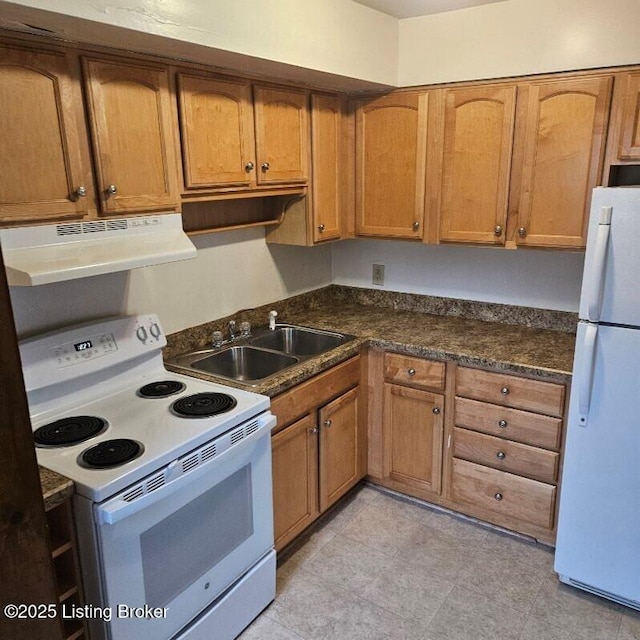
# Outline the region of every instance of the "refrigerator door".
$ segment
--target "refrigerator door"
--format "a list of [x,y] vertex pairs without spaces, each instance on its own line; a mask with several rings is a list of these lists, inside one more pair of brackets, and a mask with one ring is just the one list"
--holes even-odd
[[[578,331],[561,492],[555,566],[561,580],[620,602],[640,609],[640,404],[640,330],[607,326],[597,326],[593,348],[588,347],[592,326],[580,322]],[[580,423],[581,394],[589,391],[586,423]]]
[[[640,327],[640,288],[638,284],[638,270],[640,266],[640,188],[596,188],[593,192],[579,314],[582,320]],[[610,216],[610,228],[598,223]]]

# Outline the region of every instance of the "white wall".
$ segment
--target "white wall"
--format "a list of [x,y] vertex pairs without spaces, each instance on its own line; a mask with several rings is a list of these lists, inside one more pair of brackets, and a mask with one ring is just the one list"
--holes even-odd
[[[333,249],[333,282],[337,284],[420,294],[576,312],[578,308],[584,254],[558,251],[522,250],[508,250],[488,247],[436,246],[399,241],[367,240],[358,239],[336,244]],[[385,284],[382,288],[372,285],[372,264],[385,264]]]
[[264,240],[264,231],[259,228],[242,231],[225,232],[193,238],[199,255],[193,260],[137,269],[130,271],[35,287],[12,287],[10,291],[17,330],[20,337],[77,322],[87,321],[111,315],[158,312],[165,331],[169,333],[231,314],[243,308],[252,308],[331,283],[331,246],[304,248],[267,245]]
[[463,80],[480,79],[640,63],[640,0],[508,0],[497,3],[400,21],[399,86],[406,86]]
[[[183,58],[244,71],[296,78],[289,73],[260,64],[259,59],[272,61],[299,68],[389,85],[396,85],[398,66],[398,20],[348,0],[125,0],[18,0],[11,2],[1,0],[0,18],[46,27],[69,39]],[[224,55],[226,51],[243,56]],[[318,82],[324,81],[320,76],[313,79]]]

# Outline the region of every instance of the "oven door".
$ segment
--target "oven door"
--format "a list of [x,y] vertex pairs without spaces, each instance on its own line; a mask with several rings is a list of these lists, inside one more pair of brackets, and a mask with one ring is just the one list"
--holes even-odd
[[[168,639],[185,626],[273,547],[273,525],[270,434],[276,419],[268,412],[247,425],[235,428],[192,453],[172,463],[164,471],[162,486],[131,500],[132,488],[94,507],[104,605],[112,610],[112,618],[107,626],[111,640],[139,638]],[[162,472],[151,477],[152,483]],[[219,451],[211,455],[214,446]]]

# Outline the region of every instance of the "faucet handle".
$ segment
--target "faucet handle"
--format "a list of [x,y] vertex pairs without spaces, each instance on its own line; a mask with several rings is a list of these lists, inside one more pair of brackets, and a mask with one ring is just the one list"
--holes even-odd
[[273,310],[271,310],[268,315],[269,319],[269,329],[271,330],[275,330],[276,320],[277,315],[278,315],[277,311]]
[[251,326],[250,322],[246,321],[244,321],[240,323],[240,331],[241,337],[249,337],[251,334]]
[[223,335],[221,331],[214,331],[212,334],[212,345],[214,348],[218,348],[222,346],[223,340]]

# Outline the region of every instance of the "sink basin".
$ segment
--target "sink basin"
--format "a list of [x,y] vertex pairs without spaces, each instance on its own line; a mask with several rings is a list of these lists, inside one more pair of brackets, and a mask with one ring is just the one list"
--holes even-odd
[[354,339],[355,336],[317,329],[278,323],[273,331],[265,328],[258,331],[254,337],[242,338],[234,344],[185,353],[166,362],[184,373],[204,372],[217,377],[231,381],[244,383],[248,386],[255,386],[271,376],[288,368]]
[[290,325],[276,325],[275,329],[250,340],[253,346],[279,351],[288,354],[303,356],[309,356],[316,355],[333,348],[347,341],[349,337],[337,333]]
[[198,359],[198,354],[192,354],[190,363],[185,356],[181,365],[214,375],[238,381],[246,381],[251,382],[263,379],[277,372],[298,362],[298,358],[292,356],[243,345],[229,347]]

